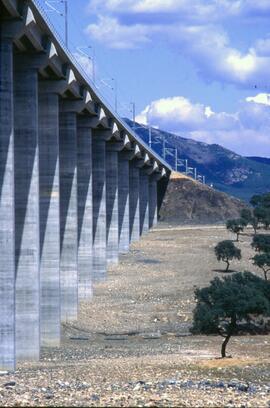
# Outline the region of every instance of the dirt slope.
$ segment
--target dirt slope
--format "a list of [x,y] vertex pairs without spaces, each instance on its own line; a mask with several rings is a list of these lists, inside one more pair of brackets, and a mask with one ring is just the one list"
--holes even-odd
[[239,217],[240,211],[246,206],[242,201],[195,181],[194,180],[179,173],[173,173],[171,177],[160,213],[161,220],[167,222],[183,224],[185,223],[204,224],[208,224],[221,223],[228,219]]

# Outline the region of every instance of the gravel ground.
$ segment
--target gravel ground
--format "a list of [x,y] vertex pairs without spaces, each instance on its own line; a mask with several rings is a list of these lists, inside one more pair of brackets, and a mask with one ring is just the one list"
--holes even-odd
[[[213,407],[218,406],[231,407],[270,407],[270,336],[241,336],[233,338],[227,349],[233,358],[219,359],[221,340],[220,336],[191,336],[189,332],[194,304],[193,296],[194,288],[205,286],[215,276],[222,276],[221,265],[215,259],[213,249],[218,241],[232,237],[223,227],[172,227],[162,224],[133,246],[130,253],[122,257],[120,264],[109,269],[107,282],[96,285],[93,301],[81,304],[78,322],[63,326],[61,349],[43,349],[40,363],[21,363],[14,374],[0,373],[0,406],[154,406]],[[243,261],[233,263],[232,268],[236,271],[250,270],[256,272],[249,259],[252,255],[249,235],[243,235],[239,244],[243,252]]]

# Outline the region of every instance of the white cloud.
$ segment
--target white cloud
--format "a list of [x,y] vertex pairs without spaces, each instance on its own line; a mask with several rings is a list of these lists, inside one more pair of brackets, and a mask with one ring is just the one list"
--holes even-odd
[[266,18],[270,10],[270,5],[268,0],[207,0],[192,0],[192,4],[189,0],[89,0],[89,10],[119,15],[128,14],[133,14],[140,18],[141,14],[163,14],[168,13],[173,14],[177,13],[179,17],[195,21],[199,21],[209,23],[209,21],[222,20],[229,17],[244,17],[248,16]]
[[153,102],[145,108],[143,112],[137,117],[137,121],[140,121],[145,124],[149,123],[152,125],[157,125],[161,128],[168,128],[168,122],[175,125],[181,124],[182,128],[188,129],[201,125],[204,121],[206,116],[205,113],[205,107],[200,104],[196,104],[192,105],[189,100],[183,97],[179,96],[180,97],[165,98],[157,100]]
[[264,39],[260,39],[256,41],[254,48],[258,56],[270,56],[270,38],[266,38]]
[[220,28],[225,19],[236,18],[239,23],[250,17],[253,21],[255,17],[265,19],[270,17],[270,0],[194,0],[190,3],[190,0],[89,0],[89,10],[99,15],[97,22],[89,25],[86,31],[91,37],[100,42],[105,46],[116,49],[139,48],[152,41],[167,41],[178,52],[190,59],[201,76],[208,81],[218,81],[231,83],[248,88],[260,87],[269,81],[270,51],[270,38],[259,39],[246,50],[242,51],[232,46],[228,35]]
[[181,53],[191,59],[197,69],[198,73],[207,80],[215,80],[232,83],[243,87],[252,88],[257,84],[268,83],[270,58],[258,55],[255,48],[251,47],[247,52],[243,53],[230,46],[230,41],[226,33],[219,28],[212,26],[194,26],[170,27],[166,34],[172,44],[179,49]]
[[140,123],[146,124],[187,137],[208,143],[215,143],[220,144],[238,153],[246,155],[256,155],[270,156],[270,107],[268,103],[255,102],[262,99],[261,93],[253,97],[249,97],[246,101],[241,104],[238,111],[234,113],[219,112],[217,113],[212,111],[211,107],[196,103],[194,104],[187,99],[181,96],[169,98],[165,98],[154,101],[146,107],[136,119]]
[[101,16],[101,14],[98,18],[98,22],[91,24],[86,28],[86,32],[92,37],[99,41],[105,46],[112,48],[119,49],[127,49],[136,48],[140,45],[150,41],[148,35],[148,28],[140,24],[132,25],[126,25],[120,24],[116,18],[107,16]]
[[255,96],[251,97],[247,97],[246,100],[248,102],[254,102],[258,104],[269,105],[270,107],[270,94],[264,93],[260,93]]

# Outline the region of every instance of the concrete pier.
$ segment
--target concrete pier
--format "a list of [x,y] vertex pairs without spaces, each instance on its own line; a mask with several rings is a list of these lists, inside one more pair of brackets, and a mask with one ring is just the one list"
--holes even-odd
[[77,122],[77,161],[78,167],[77,171],[78,183],[78,288],[79,300],[91,299],[92,295],[92,277],[93,261],[92,252],[93,230],[93,223],[92,218],[93,214],[92,197],[92,135],[91,120],[88,118],[78,117]]
[[129,203],[130,233],[130,242],[138,241],[140,238],[140,202],[139,198],[140,192],[140,169],[136,166],[137,159],[130,161],[129,174],[129,199],[130,199]]
[[38,136],[38,75],[37,70],[31,63],[28,56],[17,56],[15,61],[14,80],[14,122],[15,132],[14,136],[15,196],[15,226],[16,230],[15,241],[16,285],[16,360],[39,360],[40,340],[39,323],[40,313],[40,286],[39,263],[40,258],[39,249],[39,169]]
[[129,207],[130,205],[129,196],[130,192],[129,171],[129,163],[128,152],[119,152],[118,168],[119,180],[118,186],[119,202],[119,253],[127,253],[129,249],[130,239],[130,227],[129,229],[130,221]]
[[76,113],[70,112],[62,111],[64,100],[60,104],[60,131],[59,135],[60,181],[60,246],[61,250],[60,257],[60,276],[61,298],[61,319],[63,322],[76,320],[78,311],[78,277],[77,254],[78,247],[77,200],[77,124]]
[[0,27],[0,188],[0,246],[1,250],[0,263],[0,370],[14,370],[15,366],[15,233],[14,214],[15,210],[14,197],[14,147],[13,98],[13,46],[12,37],[5,29],[3,23]]
[[118,212],[118,151],[116,147],[114,147],[118,145],[110,142],[106,144],[106,229],[107,251],[107,265],[112,263],[114,264],[118,262],[119,247],[118,244],[118,231],[119,227]]
[[55,347],[60,345],[60,215],[59,158],[59,96],[55,93],[51,92],[47,92],[47,81],[39,85],[39,155],[40,195],[40,329],[41,345]]
[[93,174],[93,282],[104,280],[106,276],[107,264],[106,241],[107,230],[106,227],[106,140],[103,136],[101,130],[93,130],[92,135],[92,146],[93,168],[92,167]]
[[156,226],[157,222],[157,184],[158,178],[156,175],[153,175],[149,176],[149,228]]
[[22,0],[0,0],[0,254],[0,371],[16,369],[16,361],[35,361],[39,359],[40,347],[59,347],[61,338],[61,323],[76,321],[78,314],[78,301],[92,299],[94,282],[103,281],[106,277],[107,264],[118,262],[119,254],[128,252],[130,243],[140,239],[140,235],[157,223],[157,211],[161,206],[171,170],[167,163],[147,146],[136,133],[136,128],[132,129],[114,112],[88,79],[49,25],[44,12],[37,2]]
[[143,168],[141,168],[140,171],[140,190],[139,194],[140,208],[140,235],[141,235],[148,232],[149,228],[149,176],[148,176]]

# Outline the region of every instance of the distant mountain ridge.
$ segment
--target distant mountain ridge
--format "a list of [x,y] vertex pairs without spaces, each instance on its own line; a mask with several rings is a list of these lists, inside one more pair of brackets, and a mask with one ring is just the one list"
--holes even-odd
[[270,165],[270,158],[262,157],[252,156],[248,156],[250,157],[246,157],[247,159],[259,162],[259,163],[263,163],[269,165]]
[[[270,159],[253,157],[249,158],[237,154],[217,144],[209,144],[182,137],[174,134],[153,128],[151,129],[152,137],[152,148],[162,156],[162,140],[164,136],[166,141],[167,153],[166,159],[174,168],[174,152],[169,148],[178,148],[179,156],[183,159],[188,159],[189,166],[193,167],[197,167],[199,173],[206,176],[207,184],[213,184],[215,188],[219,190],[244,200],[248,202],[253,194],[261,194],[270,191]],[[149,132],[147,127],[137,123],[134,125],[132,121],[125,119],[129,125],[134,129],[147,144],[149,140]],[[184,168],[179,168],[179,171],[184,171]]]

